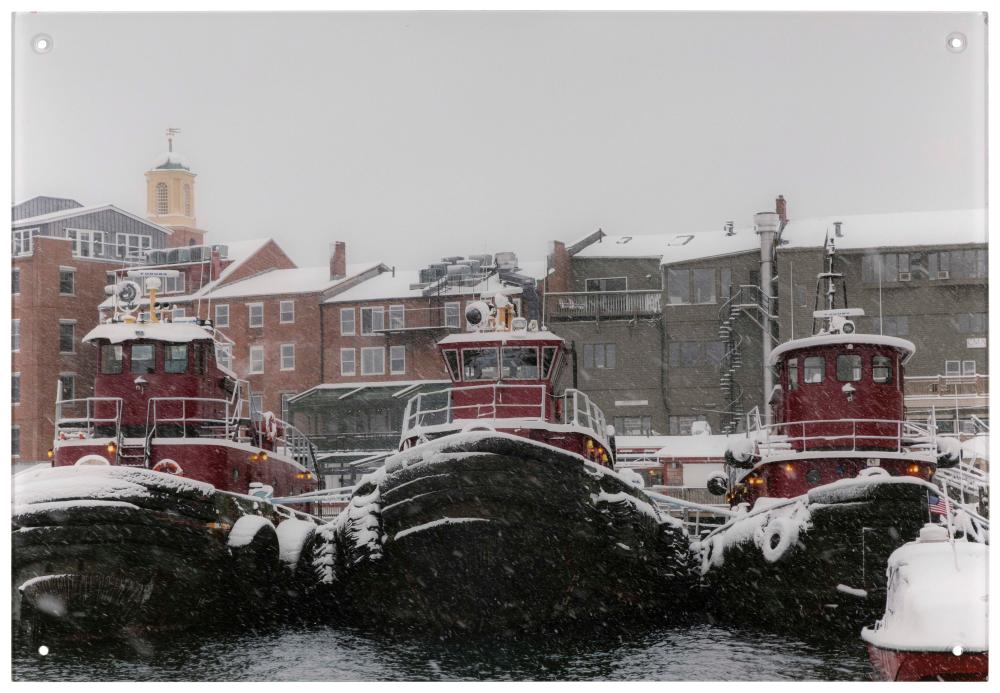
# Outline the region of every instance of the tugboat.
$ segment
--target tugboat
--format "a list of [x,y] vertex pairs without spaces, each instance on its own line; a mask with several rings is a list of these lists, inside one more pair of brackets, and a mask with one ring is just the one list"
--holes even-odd
[[888,595],[884,617],[872,628],[864,628],[861,633],[873,665],[881,680],[892,681],[984,681],[988,679],[988,550],[985,544],[954,539],[947,527],[937,524],[927,524],[920,531],[918,539],[899,548],[890,557],[888,565]]
[[517,315],[505,296],[498,294],[491,305],[482,300],[468,306],[466,318],[476,331],[446,336],[437,344],[453,384],[448,389],[414,396],[406,406],[399,451],[380,469],[360,481],[347,508],[332,523],[336,547],[328,578],[339,585],[339,596],[348,615],[370,624],[408,630],[414,627],[444,633],[542,631],[568,623],[610,625],[624,616],[663,618],[669,608],[683,603],[697,578],[682,523],[662,513],[642,490],[614,471],[614,433],[601,411],[584,393],[571,388],[558,395],[554,387],[566,350],[562,338]]
[[[82,340],[97,347],[99,360],[93,398],[57,401],[52,466],[33,469],[13,477],[13,619],[21,630],[36,635],[41,631],[84,637],[184,626],[255,610],[298,570],[298,580],[311,570],[309,548],[318,523],[309,515],[271,504],[272,495],[302,494],[316,489],[313,448],[304,435],[272,415],[252,411],[248,384],[216,359],[220,351],[233,345],[208,322],[195,319],[173,321],[156,306],[157,277],[140,270],[129,273],[149,287],[151,312],[136,315],[141,286],[131,279],[109,288],[115,295],[114,317],[90,331]],[[278,569],[282,558],[292,570]]]
[[786,342],[771,350],[769,364],[781,378],[769,397],[774,424],[763,424],[757,411],[750,413],[746,436],[733,439],[725,453],[726,471],[709,480],[709,492],[725,496],[738,515],[693,545],[699,557],[707,599],[721,619],[811,629],[841,626],[853,632],[876,617],[885,598],[885,564],[891,552],[916,536],[929,517],[928,497],[941,491],[930,482],[937,467],[951,467],[959,462],[959,448],[953,439],[936,438],[933,418],[926,427],[906,420],[904,406],[904,366],[916,350],[912,343],[899,337],[857,333],[852,317],[863,315],[863,310],[846,308],[846,286],[843,291],[844,308],[834,305],[843,274],[835,272],[833,239],[826,239],[827,267],[817,278],[817,302],[825,296],[826,309],[815,311],[816,335]]

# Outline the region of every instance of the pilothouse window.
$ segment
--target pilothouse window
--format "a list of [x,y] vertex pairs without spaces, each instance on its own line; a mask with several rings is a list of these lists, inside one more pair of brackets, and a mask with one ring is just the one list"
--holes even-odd
[[155,365],[155,355],[154,346],[149,344],[134,344],[131,350],[131,372],[135,374],[153,373]]
[[449,370],[450,375],[453,381],[460,381],[460,375],[458,361],[458,352],[455,350],[446,350],[444,353],[444,357]]
[[538,379],[538,353],[536,347],[503,347],[502,352],[503,362],[502,373],[504,379]]
[[164,366],[165,373],[185,373],[187,369],[187,345],[168,345],[165,347]]
[[121,374],[123,366],[123,349],[121,345],[104,344],[101,350],[101,374]]
[[798,359],[789,359],[787,363],[788,375],[788,390],[791,391],[797,389],[798,383]]
[[848,354],[840,354],[837,358],[837,380],[841,382],[851,382],[861,380],[862,374],[862,358],[860,355]]
[[543,357],[542,370],[546,379],[551,379],[553,372],[553,366],[555,362],[555,356],[557,351],[557,347],[543,347]]
[[804,382],[808,384],[822,383],[824,379],[825,362],[824,357],[818,356],[813,357],[808,357],[804,359]]
[[494,348],[484,349],[462,349],[463,375],[465,381],[484,380],[497,380],[499,375],[498,360],[498,350]]
[[892,383],[892,363],[890,358],[885,356],[874,356],[872,360],[873,381],[877,383]]

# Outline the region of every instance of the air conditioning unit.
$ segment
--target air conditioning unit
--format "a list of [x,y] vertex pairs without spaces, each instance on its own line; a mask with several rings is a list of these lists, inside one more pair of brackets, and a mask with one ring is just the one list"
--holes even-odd
[[911,280],[911,272],[898,272],[898,281],[902,282],[906,282]]
[[938,279],[942,279],[946,280],[950,278],[950,274],[948,270],[938,270],[936,277]]

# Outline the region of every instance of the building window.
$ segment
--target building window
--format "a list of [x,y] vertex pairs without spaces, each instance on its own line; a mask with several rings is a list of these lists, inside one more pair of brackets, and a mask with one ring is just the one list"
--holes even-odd
[[160,215],[165,215],[168,211],[168,188],[167,184],[163,182],[158,182],[155,187],[156,205],[156,212]]
[[367,347],[361,349],[362,367],[362,375],[380,375],[385,373],[385,347]]
[[693,423],[700,421],[707,421],[706,416],[669,416],[668,421],[669,431],[670,435],[690,435],[692,429]]
[[150,236],[138,234],[118,233],[116,239],[116,253],[119,258],[134,258],[141,259],[145,251],[149,250],[152,244]]
[[823,382],[825,375],[825,359],[821,356],[815,356],[804,358],[804,383],[809,384],[815,384]]
[[798,385],[798,359],[794,358],[787,361],[788,389],[790,391],[797,389]]
[[59,353],[75,353],[75,321],[63,320],[59,320]]
[[11,329],[12,343],[12,352],[19,352],[20,348],[20,319],[13,319],[11,322],[12,331]]
[[264,372],[264,345],[252,345],[249,349],[249,373],[254,374],[259,374]]
[[838,382],[853,382],[861,380],[862,372],[862,356],[855,354],[838,354],[836,364],[836,374]]
[[252,393],[250,396],[250,409],[251,419],[255,421],[260,420],[261,416],[260,416],[263,409],[263,393]]
[[627,277],[612,277],[610,278],[600,278],[586,279],[585,286],[587,292],[627,291]]
[[627,436],[647,436],[651,435],[651,416],[632,416],[630,417],[615,417],[614,422],[615,434]]
[[292,300],[284,300],[279,302],[279,322],[283,324],[295,323],[295,302]]
[[215,327],[229,327],[229,306],[226,304],[217,304],[215,307],[215,316],[214,323]]
[[688,342],[674,341],[669,343],[668,352],[668,363],[670,367],[677,368],[716,367],[720,364],[725,352],[725,345],[722,341],[700,342]]
[[171,317],[173,321],[178,321],[186,317],[186,309],[182,307],[174,307],[171,312]]
[[690,282],[691,271],[687,270],[667,269],[667,290],[668,304],[677,305],[691,303]]
[[62,401],[66,401],[75,399],[75,374],[59,374],[59,399]]
[[355,321],[356,317],[355,310],[352,306],[351,308],[340,308],[340,314],[341,336],[348,336],[355,335]]
[[184,212],[186,216],[192,216],[192,209],[191,188],[190,184],[183,184],[183,198]]
[[724,268],[720,270],[720,283],[721,299],[726,300],[732,297],[732,269]]
[[232,371],[232,345],[218,345],[215,352],[216,356],[216,361],[218,365]]
[[959,333],[966,334],[986,334],[987,330],[987,313],[962,313],[952,318],[952,323],[954,327]]
[[37,236],[39,232],[38,228],[32,229],[17,229],[12,231],[12,256],[30,255],[33,250],[34,240]]
[[12,391],[11,390],[12,404],[16,405],[20,403],[21,381],[20,373],[13,373],[11,381]]
[[340,351],[341,375],[344,376],[352,376],[356,375],[356,350],[352,348],[342,348]]
[[248,327],[253,328],[258,328],[263,327],[264,319],[264,311],[262,303],[252,303],[248,305],[249,318],[248,321]]
[[931,280],[981,278],[987,278],[987,251],[983,249],[941,251],[928,254],[928,275]]
[[616,369],[616,346],[613,342],[604,344],[583,344],[583,368],[590,369]]
[[959,376],[961,373],[961,362],[957,360],[945,360],[945,376]]
[[406,370],[406,351],[405,346],[390,346],[390,372],[393,374],[403,374]]
[[711,304],[716,303],[715,269],[694,269],[692,272],[694,303],[699,304]]
[[885,356],[873,356],[872,361],[873,381],[877,383],[892,383],[892,362],[890,358]]
[[295,344],[280,344],[280,369],[283,371],[290,371],[295,369]]
[[384,330],[384,307],[379,306],[377,307],[365,307],[361,308],[361,335],[371,335],[377,332]]
[[391,305],[389,308],[389,329],[403,329],[405,326],[405,309],[403,305]]
[[12,295],[16,295],[20,294],[20,276],[21,276],[19,267],[12,269]]
[[19,457],[21,453],[20,426],[18,425],[13,425],[11,429],[11,447],[12,457]]
[[886,335],[895,336],[906,336],[909,334],[908,323],[908,316],[883,316],[882,321],[882,333]]
[[184,272],[180,272],[175,276],[163,277],[161,285],[161,293],[167,294],[170,293],[184,293],[186,286],[186,276]]
[[962,360],[962,374],[963,376],[976,374],[976,364],[975,360]]
[[280,393],[280,417],[282,420],[287,422],[291,420],[290,403],[290,399],[295,396],[295,393],[283,392],[285,393]]
[[460,303],[456,302],[448,302],[444,304],[444,326],[451,328],[459,328],[460,326],[461,312]]
[[116,273],[112,271],[106,272],[105,283],[106,286],[113,286],[117,284],[117,277]]
[[83,257],[100,257],[104,255],[104,233],[100,231],[72,229],[67,229],[67,236],[71,241],[72,252],[74,256]]
[[59,271],[59,291],[60,295],[75,295],[75,270],[72,268],[61,267]]

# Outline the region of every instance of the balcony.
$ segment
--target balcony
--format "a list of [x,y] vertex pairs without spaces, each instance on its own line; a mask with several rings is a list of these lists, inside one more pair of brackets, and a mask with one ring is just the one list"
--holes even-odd
[[633,291],[571,292],[548,293],[546,297],[546,320],[622,320],[645,316],[661,315],[661,290],[637,290]]
[[984,374],[962,375],[908,376],[905,381],[905,403],[910,409],[952,407],[962,407],[983,408],[988,406],[988,375]]

